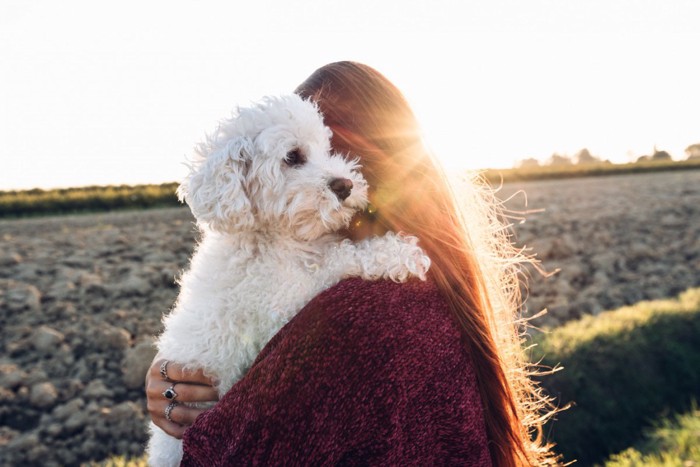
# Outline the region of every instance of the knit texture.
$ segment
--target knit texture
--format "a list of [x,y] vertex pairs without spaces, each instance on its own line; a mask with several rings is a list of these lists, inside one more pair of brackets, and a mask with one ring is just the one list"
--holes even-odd
[[460,465],[491,466],[479,393],[472,364],[462,344],[459,327],[452,319],[446,302],[433,283],[414,280],[401,284],[388,281],[365,281],[355,278],[345,280],[319,295],[298,313],[263,349],[247,374],[210,410],[202,414],[185,433],[182,465],[205,466],[230,465]]

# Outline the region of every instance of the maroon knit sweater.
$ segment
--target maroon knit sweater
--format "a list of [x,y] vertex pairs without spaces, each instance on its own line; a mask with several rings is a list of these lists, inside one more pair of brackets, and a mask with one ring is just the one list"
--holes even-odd
[[185,433],[183,465],[209,466],[220,465],[491,465],[479,393],[473,367],[460,339],[459,327],[451,317],[446,301],[432,283],[413,280],[403,284],[347,279],[319,295],[297,314],[264,348],[245,377],[228,392],[215,407],[201,415]]

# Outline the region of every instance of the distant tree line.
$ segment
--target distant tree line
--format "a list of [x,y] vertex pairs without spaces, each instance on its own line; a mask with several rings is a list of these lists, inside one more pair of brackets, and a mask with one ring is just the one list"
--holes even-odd
[[144,185],[95,186],[48,190],[36,189],[20,191],[0,191],[0,218],[7,217],[20,217],[36,215],[107,211],[122,209],[140,209],[156,207],[181,206],[175,193],[178,183],[164,183],[159,185],[152,184]]
[[[543,162],[536,158],[526,158],[521,160],[517,163],[517,167],[526,169],[547,166],[560,167],[576,165],[603,164],[611,164],[610,160],[605,160],[592,154],[587,148],[583,148],[572,156],[564,155],[556,153],[552,154],[548,159]],[[660,150],[655,146],[652,155],[644,155],[637,158],[636,162],[644,162],[671,161],[672,157],[666,150]],[[696,143],[688,146],[685,150],[686,156],[686,160],[700,160],[700,143]]]
[[700,143],[696,143],[696,144],[689,145],[685,150],[686,155],[688,160],[696,160],[700,159]]

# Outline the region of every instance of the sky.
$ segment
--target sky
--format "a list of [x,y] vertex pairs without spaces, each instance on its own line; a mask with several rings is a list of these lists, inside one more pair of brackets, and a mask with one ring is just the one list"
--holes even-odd
[[685,158],[684,147],[700,141],[700,3],[695,0],[365,0],[152,1],[0,0],[0,190],[115,184],[161,183],[181,180],[186,171],[183,163],[195,145],[238,105],[248,105],[266,95],[289,93],[315,69],[334,60],[359,60],[381,71],[404,92],[422,124],[427,142],[448,169],[508,167],[525,158],[546,159],[554,153],[572,155],[585,146],[595,156],[624,163],[657,149],[667,150],[675,159]]

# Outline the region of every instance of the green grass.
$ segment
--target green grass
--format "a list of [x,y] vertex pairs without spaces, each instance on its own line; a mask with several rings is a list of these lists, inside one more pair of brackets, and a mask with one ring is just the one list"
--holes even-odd
[[551,428],[551,439],[567,460],[577,459],[582,465],[590,465],[632,445],[654,421],[665,414],[688,410],[691,400],[700,399],[700,289],[690,289],[674,300],[644,302],[570,323],[536,339],[531,358],[547,367],[564,366],[563,370],[542,378],[542,386],[563,405],[573,401],[573,407],[560,413]]
[[700,159],[679,161],[653,161],[622,164],[600,163],[563,166],[542,166],[533,168],[495,169],[487,169],[483,175],[490,183],[497,185],[501,183],[522,181],[570,178],[631,174],[656,172],[700,169]]
[[652,431],[648,432],[643,442],[636,447],[632,447],[610,457],[605,463],[605,467],[633,467],[642,466],[653,467],[700,466],[700,411],[695,404],[690,412],[664,419]]

